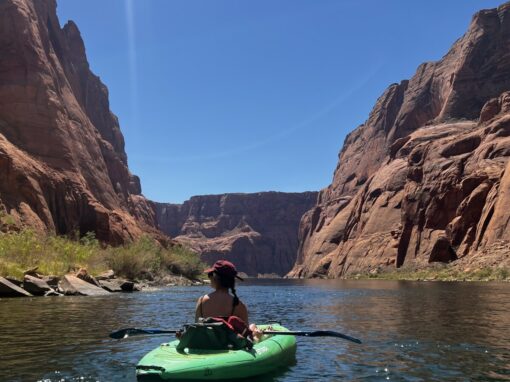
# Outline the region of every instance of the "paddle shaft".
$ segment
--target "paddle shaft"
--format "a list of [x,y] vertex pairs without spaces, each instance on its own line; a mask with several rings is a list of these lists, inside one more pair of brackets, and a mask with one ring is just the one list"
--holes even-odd
[[278,335],[292,335],[296,336],[315,337],[333,337],[345,339],[356,343],[361,344],[361,341],[358,339],[338,332],[330,331],[276,331],[266,330],[262,332],[265,334]]

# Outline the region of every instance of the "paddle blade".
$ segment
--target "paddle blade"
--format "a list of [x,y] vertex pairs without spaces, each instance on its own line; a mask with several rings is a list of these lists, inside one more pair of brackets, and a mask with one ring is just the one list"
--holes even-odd
[[115,339],[121,339],[126,337],[128,332],[131,329],[120,329],[122,330],[118,330],[109,334],[109,337]]
[[167,334],[176,333],[178,330],[172,330],[142,329],[130,328],[126,328],[110,333],[109,336],[110,338],[117,339],[121,339],[137,335],[148,335]]
[[361,344],[362,342],[358,339],[338,332],[332,331],[314,331],[316,332],[312,332],[307,336],[314,337],[323,337],[323,336],[340,338],[348,340],[355,343]]

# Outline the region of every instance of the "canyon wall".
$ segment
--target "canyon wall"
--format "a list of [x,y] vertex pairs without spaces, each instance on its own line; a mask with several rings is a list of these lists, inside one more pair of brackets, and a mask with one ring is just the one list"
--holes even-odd
[[509,201],[510,171],[508,163],[510,150],[510,2],[497,8],[481,11],[474,16],[466,34],[458,40],[440,61],[421,64],[412,78],[390,86],[377,101],[367,121],[346,137],[331,185],[320,192],[316,206],[305,214],[300,224],[300,245],[297,261],[289,277],[340,277],[350,274],[404,266],[419,267],[434,262],[465,261],[494,266],[510,260],[510,218]]
[[292,193],[272,192],[263,192],[250,194],[231,194],[196,196],[180,205],[174,204],[156,203],[157,220],[161,230],[202,255],[203,260],[210,264],[219,259],[223,258],[234,262],[239,270],[251,276],[266,274],[284,275],[291,269],[296,259],[298,244],[298,227],[301,216],[315,204],[317,197],[317,192]]
[[39,230],[61,234],[95,232],[99,239],[115,245],[137,237],[144,232],[155,231],[156,222],[153,205],[142,196],[139,178],[129,172],[124,142],[117,117],[109,110],[108,90],[98,77],[91,72],[86,56],[84,44],[77,26],[70,20],[62,29],[56,16],[56,0],[1,0],[0,5],[0,197],[1,230],[25,226]]

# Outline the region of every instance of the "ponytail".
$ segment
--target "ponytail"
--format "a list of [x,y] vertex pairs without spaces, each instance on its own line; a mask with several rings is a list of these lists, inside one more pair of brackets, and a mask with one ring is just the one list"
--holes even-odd
[[235,306],[239,305],[239,299],[236,293],[236,290],[234,286],[232,286],[231,289],[232,293],[234,297],[233,304]]
[[230,289],[234,297],[233,303],[234,307],[238,305],[239,305],[240,301],[236,293],[235,284],[235,278],[233,277],[226,277],[214,272],[214,276],[221,286],[225,288]]

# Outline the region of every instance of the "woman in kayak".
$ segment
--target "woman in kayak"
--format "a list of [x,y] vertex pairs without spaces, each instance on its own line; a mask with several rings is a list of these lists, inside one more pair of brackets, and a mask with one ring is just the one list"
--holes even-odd
[[[230,262],[226,260],[218,260],[212,267],[205,270],[211,282],[211,287],[216,290],[199,298],[196,305],[195,322],[200,318],[213,317],[222,317],[237,316],[248,324],[248,312],[246,306],[239,299],[236,294],[235,283],[236,278],[242,281],[243,279],[238,276],[235,266]],[[233,293],[229,294],[229,289]]]
[[[222,317],[227,318],[231,316],[236,316],[243,320],[247,326],[249,322],[248,317],[248,310],[244,303],[240,301],[236,293],[235,284],[236,278],[242,281],[243,279],[237,275],[238,273],[234,265],[230,262],[226,260],[218,260],[212,267],[205,270],[211,282],[211,287],[216,290],[199,298],[196,305],[195,319],[198,323],[199,318],[214,317]],[[262,334],[257,328],[254,323],[248,327],[253,332],[254,338],[260,337]],[[230,289],[232,294],[228,293]]]

